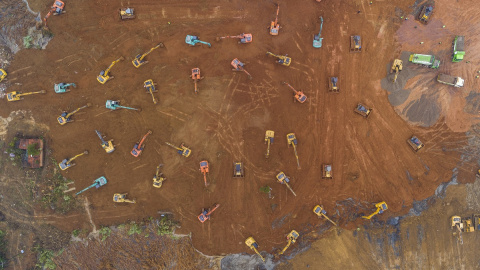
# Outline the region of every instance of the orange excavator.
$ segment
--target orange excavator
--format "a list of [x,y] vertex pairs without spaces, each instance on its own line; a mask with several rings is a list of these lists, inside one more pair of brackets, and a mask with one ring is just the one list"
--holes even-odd
[[303,103],[305,102],[307,98],[302,91],[298,91],[295,89],[289,84],[285,82],[281,82],[286,85],[295,93],[294,100],[295,102],[295,99],[301,103]]
[[271,24],[269,28],[270,32],[271,35],[275,36],[279,34],[280,25],[278,23],[279,8],[279,4],[276,4],[277,6],[276,16],[275,21],[271,21]]
[[200,73],[200,69],[198,68],[193,68],[192,71],[191,77],[194,81],[195,89],[195,94],[198,94],[197,82],[200,80],[201,80],[205,77],[201,77]]
[[200,170],[202,174],[203,172],[204,177],[205,187],[207,187],[208,186],[207,181],[207,173],[209,173],[209,166],[208,161],[205,160],[200,162]]
[[252,79],[252,77],[244,68],[244,63],[243,63],[237,58],[236,58],[232,60],[231,64],[234,68],[233,71],[242,71],[246,73],[248,75],[249,79]]
[[65,4],[63,1],[59,0],[55,0],[50,10],[44,18],[45,28],[46,29],[48,29],[47,22],[47,20],[53,12],[53,15],[59,15],[64,13],[67,11],[64,11],[65,5]]
[[152,134],[152,131],[149,130],[143,137],[140,142],[135,143],[135,144],[131,152],[131,154],[135,157],[139,157],[142,152],[144,148],[144,142],[146,139],[148,135]]
[[237,42],[242,44],[251,43],[253,41],[253,37],[252,34],[248,33],[249,34],[242,33],[242,34],[235,36],[226,36],[217,38],[216,40],[219,41],[223,39],[230,38],[236,38],[241,39]]
[[212,209],[202,209],[202,213],[198,216],[199,221],[202,223],[206,222],[205,221],[210,219],[210,215],[221,205],[219,204],[214,204]]

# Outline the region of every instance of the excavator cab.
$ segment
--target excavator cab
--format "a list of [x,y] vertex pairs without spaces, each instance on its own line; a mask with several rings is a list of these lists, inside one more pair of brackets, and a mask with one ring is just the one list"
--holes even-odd
[[152,79],[151,79],[144,81],[144,87],[146,90],[146,92],[151,94],[152,98],[154,104],[157,104],[157,100],[155,98],[153,93],[157,91],[155,87],[155,84]]
[[54,89],[55,93],[63,93],[70,92],[70,86],[74,86],[72,87],[76,88],[76,84],[74,83],[61,83],[57,84],[54,84]]
[[350,43],[350,52],[360,52],[362,51],[361,38],[359,35],[353,35],[355,36],[351,36]]
[[277,55],[271,52],[267,52],[266,55],[270,55],[275,57],[276,58],[277,58],[276,62],[279,64],[286,66],[289,66],[291,63],[291,59],[292,58],[288,57],[288,54],[284,55]]
[[274,138],[274,131],[270,130],[267,130],[265,134],[265,142],[267,145],[267,150],[265,156],[267,158],[269,157],[270,151],[270,145],[273,144]]
[[197,82],[202,79],[203,79],[200,74],[200,69],[198,68],[193,68],[192,70],[191,77],[193,81],[194,79],[194,84],[195,88],[194,89],[196,95],[198,92]]
[[277,5],[276,17],[274,21],[271,21],[271,23],[269,29],[270,35],[277,36],[279,33],[280,25],[278,23],[279,8],[279,4],[275,4]]
[[15,91],[13,92],[7,93],[7,100],[10,101],[16,101],[23,100],[23,96],[25,96],[35,94],[42,94],[47,92],[45,90],[41,90],[41,91],[25,93],[21,94],[23,93]]
[[257,243],[253,237],[249,237],[245,240],[245,244],[251,249],[258,255],[259,255],[261,259],[265,262],[265,260],[263,256],[257,251],[258,247],[259,247]]
[[368,216],[363,216],[361,217],[369,220],[374,216],[378,214],[382,214],[384,211],[388,210],[388,206],[387,206],[386,202],[381,202],[376,204],[375,203],[376,211]]
[[365,118],[368,118],[370,114],[373,109],[366,106],[360,103],[358,103],[354,110],[357,114],[359,114]]
[[128,8],[121,8],[119,11],[120,17],[122,20],[133,19],[136,17],[134,13],[136,9],[127,7]]
[[424,145],[416,136],[412,136],[411,138],[407,140],[407,142],[412,148],[415,152],[417,152],[424,147]]
[[88,154],[88,152],[86,149],[84,152],[77,155],[71,158],[68,158],[63,160],[58,164],[59,168],[63,171],[67,169],[76,165],[77,164],[73,163],[74,160],[81,156]]
[[234,166],[233,175],[234,178],[242,178],[246,175],[244,175],[244,170],[243,163],[241,162],[234,162]]
[[208,161],[204,160],[200,162],[200,170],[203,175],[204,175],[204,178],[205,186],[209,185],[207,183],[207,178],[206,176],[208,172],[209,174],[209,166]]
[[329,80],[329,92],[338,93],[339,93],[338,82],[338,77],[330,77]]
[[148,135],[152,134],[152,131],[149,130],[143,137],[140,142],[136,142],[132,150],[131,149],[131,154],[135,157],[139,157],[144,149],[144,143]]
[[211,207],[213,208],[206,209],[202,209],[202,213],[198,216],[199,221],[202,223],[206,222],[205,221],[210,219],[210,215],[221,205],[219,204],[215,204]]
[[113,197],[113,201],[117,203],[123,203],[123,202],[127,203],[131,203],[133,204],[137,202],[135,200],[131,200],[127,199],[127,193],[115,193]]
[[1,69],[0,70],[0,82],[1,82],[6,78],[7,74],[7,72],[5,70]]
[[333,175],[332,166],[331,164],[324,164],[322,167],[322,178],[327,179],[333,179]]

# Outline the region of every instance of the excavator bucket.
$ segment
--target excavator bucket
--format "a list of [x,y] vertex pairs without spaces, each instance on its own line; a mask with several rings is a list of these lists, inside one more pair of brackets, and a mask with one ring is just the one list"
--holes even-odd
[[234,162],[233,175],[234,178],[242,178],[246,175],[244,175],[244,170],[243,163],[241,162]]
[[415,152],[417,152],[424,147],[424,145],[416,136],[412,136],[411,138],[407,140],[407,142]]
[[368,118],[373,109],[366,106],[360,103],[358,103],[354,110],[357,114],[359,114],[365,118]]
[[329,92],[338,93],[339,93],[338,81],[338,77],[330,77],[329,80]]
[[324,164],[322,167],[322,178],[327,179],[333,179],[333,175],[332,166],[331,164]]
[[127,8],[121,8],[119,11],[120,17],[122,20],[133,19],[136,17],[134,13],[135,13],[135,9],[133,8],[125,7]]
[[362,51],[361,38],[360,36],[356,35],[352,36],[351,35],[350,42],[350,52],[355,52],[357,53]]

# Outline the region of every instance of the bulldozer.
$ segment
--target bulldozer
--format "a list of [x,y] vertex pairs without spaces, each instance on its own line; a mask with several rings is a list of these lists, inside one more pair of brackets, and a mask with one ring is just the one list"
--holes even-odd
[[45,29],[48,29],[47,23],[47,19],[53,14],[54,16],[62,14],[67,12],[63,9],[65,8],[65,4],[63,1],[59,0],[54,0],[54,2],[52,6],[49,11],[44,18]]
[[67,158],[62,160],[58,165],[61,170],[63,171],[67,169],[76,165],[77,164],[73,163],[74,160],[81,156],[88,154],[88,152],[86,149],[85,151],[79,154],[78,154],[71,158]]
[[185,143],[180,143],[182,144],[178,147],[168,142],[165,142],[165,144],[177,150],[177,153],[185,157],[189,157],[191,155],[191,151],[188,147],[183,144]]
[[300,169],[301,169],[299,162],[299,159],[296,148],[297,146],[297,141],[296,137],[294,133],[291,133],[287,134],[287,143],[289,147],[292,146],[294,150],[295,155],[297,163],[297,168]]
[[408,145],[410,145],[412,149],[416,152],[417,152],[424,147],[424,144],[415,136],[413,136],[407,140]]
[[7,94],[7,100],[10,101],[16,101],[23,100],[23,98],[21,97],[34,94],[42,94],[47,92],[45,90],[41,90],[41,91],[25,93],[23,93],[16,91],[8,93]]
[[157,167],[156,172],[153,178],[153,186],[156,188],[161,188],[163,184],[164,181],[168,179],[165,177],[164,177],[163,173],[160,172],[160,168],[164,165],[163,164],[159,164]]
[[388,206],[387,206],[386,202],[382,201],[384,202],[376,203],[375,205],[376,209],[377,210],[368,216],[363,216],[361,217],[369,220],[374,216],[378,214],[382,214],[384,211],[388,210]]
[[138,54],[132,62],[133,65],[137,68],[149,62],[145,60],[143,60],[145,57],[156,49],[160,48],[164,48],[164,44],[162,43],[160,43],[158,44],[150,49],[150,50],[143,54]]
[[354,110],[357,114],[359,114],[365,118],[368,118],[373,109],[366,106],[360,103],[358,103]]
[[274,21],[271,21],[271,23],[269,29],[270,35],[277,36],[279,33],[280,26],[278,22],[279,8],[279,4],[275,4],[277,5],[276,17]]
[[295,192],[293,190],[290,186],[289,184],[290,180],[288,176],[286,176],[284,172],[281,172],[276,175],[277,181],[281,184],[285,184],[288,189],[292,192],[294,196],[296,196]]
[[471,217],[466,217],[468,218],[462,218],[464,227],[464,231],[467,232],[473,232],[475,231],[475,227]]
[[294,101],[299,101],[297,102],[304,103],[306,101],[307,97],[303,92],[304,91],[298,91],[295,89],[289,84],[285,82],[282,82],[282,84],[284,84],[288,86],[294,93]]
[[[464,225],[460,216],[452,216],[451,220],[452,228],[453,229],[458,231],[458,240],[462,245],[463,243],[463,238],[462,233],[464,229]],[[454,233],[455,235],[455,232]]]
[[431,16],[433,15],[434,6],[428,5],[424,5],[426,6],[423,6],[421,11],[419,14],[418,19],[421,23],[426,24],[428,24],[429,21]]
[[100,187],[107,184],[107,180],[104,176],[100,176],[102,177],[97,178],[92,185],[91,185],[76,193],[77,196],[82,193],[89,189],[94,187],[98,189]]
[[207,209],[203,208],[201,213],[198,217],[199,221],[202,223],[203,223],[207,220],[209,220],[211,215],[220,205],[221,204],[214,204],[212,207]]
[[205,187],[207,187],[208,186],[207,181],[207,175],[209,172],[209,164],[207,160],[204,160],[200,162],[200,170],[203,175],[204,175],[204,179]]
[[333,174],[332,165],[330,164],[323,164],[322,169],[322,178],[325,179],[333,179]]
[[158,91],[155,88],[155,84],[152,79],[151,79],[144,81],[144,87],[146,90],[146,92],[151,94],[152,98],[154,104],[157,104],[157,100],[155,98],[153,93]]
[[278,59],[279,60],[276,60],[277,63],[285,66],[289,66],[291,63],[291,59],[292,58],[288,57],[288,54],[284,55],[278,55],[268,51],[267,50],[266,55],[270,55]]
[[329,80],[329,92],[337,93],[341,92],[339,91],[338,82],[338,77],[330,77]]
[[286,240],[287,238],[287,244],[281,251],[277,253],[277,257],[285,253],[284,252],[288,249],[290,245],[295,243],[299,236],[299,233],[297,231],[293,230],[287,235]]
[[57,84],[54,84],[54,89],[55,93],[63,93],[70,92],[70,86],[76,88],[76,84],[74,83],[61,83]]
[[274,131],[270,130],[267,130],[265,134],[265,142],[267,145],[267,150],[265,156],[267,158],[269,158],[270,152],[270,145],[273,144],[274,138]]
[[196,46],[196,44],[204,44],[208,46],[209,47],[211,47],[211,44],[207,42],[203,41],[202,41],[197,37],[199,36],[187,35],[185,39],[186,44],[187,44],[191,46]]
[[97,135],[101,141],[101,145],[102,147],[106,152],[107,153],[112,153],[115,149],[115,147],[113,143],[113,140],[109,140],[107,141],[105,140],[103,135],[97,130],[95,130],[95,131]]
[[247,74],[249,79],[252,79],[252,77],[244,68],[244,66],[245,64],[241,62],[238,58],[236,58],[232,60],[231,64],[234,68],[233,71],[241,71]]
[[393,64],[392,62],[391,73],[395,72],[394,78],[393,79],[393,83],[395,83],[397,79],[399,72],[402,71],[403,67],[403,61],[399,59],[394,59],[394,60]]
[[245,240],[245,244],[251,249],[258,255],[259,255],[263,262],[265,262],[265,258],[259,253],[257,249],[258,249],[258,245],[254,238],[253,237],[249,237]]
[[125,8],[121,8],[119,11],[120,17],[122,20],[133,19],[136,17],[134,13],[136,9],[127,7]]
[[60,125],[64,125],[66,124],[74,121],[72,118],[74,114],[83,109],[91,106],[90,102],[89,104],[88,102],[87,105],[80,107],[69,113],[68,114],[65,110],[57,119],[57,120]]
[[320,48],[322,47],[322,43],[323,37],[322,39],[321,35],[323,24],[323,16],[319,17],[321,21],[319,33],[314,35],[313,43],[313,47],[316,48]]
[[134,108],[130,107],[122,106],[120,105],[120,101],[108,100],[107,99],[105,106],[107,109],[114,110],[121,109],[121,108],[129,110],[141,111],[141,109]]
[[117,63],[125,59],[124,58],[123,56],[122,56],[111,63],[110,65],[107,69],[100,71],[99,75],[97,77],[97,81],[102,84],[104,84],[108,81],[114,78],[114,76],[110,76],[109,73],[113,66]]
[[359,35],[353,35],[355,36],[351,36],[350,41],[350,52],[353,52],[358,53],[362,51],[361,38]]
[[245,44],[250,43],[253,41],[253,37],[252,34],[248,33],[249,34],[242,33],[242,34],[235,36],[225,36],[216,38],[217,41],[219,41],[223,39],[230,38],[235,39],[239,39],[238,43],[241,44]]
[[150,129],[142,138],[140,141],[141,142],[136,142],[132,150],[131,149],[131,154],[135,157],[139,157],[144,149],[145,145],[144,144],[145,141],[148,136],[148,135],[152,134],[152,131]]
[[7,73],[4,69],[0,69],[0,82],[1,82],[7,77]]
[[322,206],[318,205],[316,205],[313,210],[314,213],[319,217],[323,217],[330,222],[335,226],[339,226],[334,222],[326,215],[327,213],[323,208]]
[[236,178],[243,178],[245,176],[243,163],[241,162],[234,162],[233,165],[234,165],[233,170],[233,177]]
[[121,203],[125,202],[126,203],[130,203],[135,204],[136,202],[135,200],[131,200],[127,199],[127,193],[115,193],[113,196],[113,201],[117,203]]
[[193,68],[192,70],[191,77],[194,82],[194,88],[195,94],[198,94],[197,82],[200,80],[201,80],[205,77],[201,77],[200,73],[200,69],[198,68]]

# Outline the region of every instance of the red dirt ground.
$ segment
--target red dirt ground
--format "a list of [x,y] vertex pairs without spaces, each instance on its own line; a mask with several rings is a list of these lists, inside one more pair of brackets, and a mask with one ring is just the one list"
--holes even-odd
[[[182,224],[181,233],[191,232],[194,246],[208,255],[249,251],[243,242],[249,236],[254,236],[264,251],[284,246],[284,235],[294,228],[303,234],[306,224],[315,225],[320,222],[312,212],[313,205],[323,204],[329,213],[333,213],[337,202],[349,198],[374,203],[385,200],[390,208],[387,216],[407,212],[413,201],[423,199],[433,194],[438,184],[450,180],[452,168],[459,162],[459,154],[450,150],[466,143],[464,134],[451,132],[442,119],[432,128],[416,128],[405,122],[390,105],[385,91],[380,88],[380,81],[386,74],[386,65],[400,53],[395,48],[394,34],[402,22],[395,14],[395,7],[410,13],[411,1],[376,1],[372,6],[366,1],[305,1],[300,5],[292,1],[280,1],[280,35],[273,38],[265,29],[274,17],[275,7],[270,1],[173,1],[135,0],[137,19],[121,22],[117,13],[122,1],[67,1],[66,14],[49,18],[49,25],[55,36],[45,51],[23,50],[17,54],[9,70],[10,91],[48,89],[48,94],[26,97],[25,101],[1,105],[0,115],[5,116],[12,110],[27,109],[34,111],[36,122],[48,124],[55,158],[59,161],[88,149],[90,154],[76,160],[77,165],[65,172],[65,176],[74,180],[77,190],[90,185],[95,178],[105,175],[109,182],[105,187],[84,193],[94,207],[91,211],[95,225],[106,225],[156,215],[157,211],[172,211]],[[74,214],[58,219],[57,225],[66,231],[88,224],[85,214]],[[110,71],[116,77],[103,86],[96,81],[97,74],[120,55],[126,58]],[[70,111],[87,103],[95,105],[73,116],[76,121],[61,127],[55,119],[64,110]],[[134,56],[145,51],[162,41],[167,49],[159,49],[147,56],[148,64],[137,69],[130,63]],[[143,112],[109,111],[103,107],[107,99],[121,100],[124,105],[140,106]],[[100,147],[95,128],[114,139],[118,149],[112,154],[106,154]],[[129,153],[134,144],[148,129],[153,131],[140,158],[134,158]],[[239,45],[233,40],[213,41],[218,36],[239,34],[243,32],[253,34],[253,44]],[[154,105],[142,87],[144,81],[151,78],[157,83],[159,104]],[[159,162],[165,164],[163,172],[168,179],[160,190],[152,187],[152,177]],[[287,147],[285,134],[296,132],[301,170],[297,170],[293,150]],[[202,209],[214,203],[222,204],[209,221],[202,225],[196,218]],[[265,160],[264,132],[268,129],[274,130],[276,136],[270,159]],[[230,61],[237,57],[247,63],[246,68],[254,77],[249,81],[244,73],[231,72]],[[312,49],[312,37],[318,31],[320,14],[324,17],[323,49]],[[179,144],[184,141],[194,152],[188,159],[180,156],[163,141]],[[205,77],[199,84],[200,93],[195,97],[189,70],[198,66]],[[309,96],[305,104],[293,103],[292,93],[281,81],[286,81]],[[276,65],[273,58],[265,55],[266,51],[289,55],[294,60],[290,67]],[[364,51],[359,54],[349,53],[349,39],[352,34],[361,34]],[[122,205],[111,202],[115,192],[126,192],[138,201],[135,205]],[[191,49],[183,42],[188,33],[212,43],[212,49],[201,45]],[[53,85],[61,81],[77,83],[78,87],[68,94],[54,94]],[[368,121],[353,113],[353,108],[359,101],[374,108]],[[293,178],[291,184],[296,196],[275,181],[275,175],[281,170]],[[204,158],[210,162],[209,188],[205,188],[198,164]],[[415,154],[405,140],[415,133],[427,146]],[[232,179],[233,161],[243,161],[247,172],[244,179]],[[332,95],[326,91],[329,76],[338,76],[341,93]],[[333,163],[334,180],[321,179],[322,163]],[[271,200],[258,189],[266,184],[272,187],[275,198]],[[30,5],[46,11],[51,1]]]

